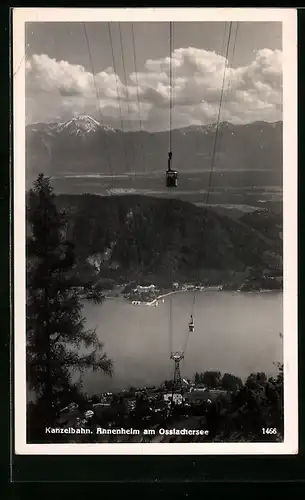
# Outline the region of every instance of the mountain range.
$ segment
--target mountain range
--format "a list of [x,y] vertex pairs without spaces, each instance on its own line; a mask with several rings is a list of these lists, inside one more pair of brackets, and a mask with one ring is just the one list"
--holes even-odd
[[[87,115],[81,115],[63,123],[37,123],[26,126],[26,154],[27,178],[30,184],[40,171],[49,176],[60,177],[71,174],[77,175],[100,174],[118,175],[126,172],[147,173],[162,172],[166,169],[169,144],[169,131],[152,133],[144,131],[126,132],[103,125]],[[244,125],[236,125],[223,121],[219,126],[215,151],[215,169],[253,170],[260,169],[282,171],[282,122],[269,123],[265,122],[255,122]],[[204,126],[194,126],[172,130],[171,139],[173,155],[172,168],[182,172],[210,170],[215,144],[216,124]]]

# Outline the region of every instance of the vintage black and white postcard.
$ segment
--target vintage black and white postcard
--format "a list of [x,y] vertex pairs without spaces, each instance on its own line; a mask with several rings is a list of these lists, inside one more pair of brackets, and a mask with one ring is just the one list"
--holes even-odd
[[298,454],[297,227],[297,57],[296,11],[292,9],[74,9],[16,8],[13,13],[14,222],[14,289],[15,451],[19,454],[142,454],[149,455]]

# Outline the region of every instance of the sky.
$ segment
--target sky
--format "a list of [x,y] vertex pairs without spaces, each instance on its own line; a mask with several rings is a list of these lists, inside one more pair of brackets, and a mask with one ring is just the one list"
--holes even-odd
[[[138,130],[142,128],[149,131],[167,130],[170,125],[169,110],[172,106],[172,128],[213,123],[218,119],[219,111],[221,120],[239,124],[262,120],[273,122],[282,119],[282,43],[281,22],[232,22],[203,22],[173,23],[172,54],[169,43],[169,23],[164,22],[110,23],[97,22],[83,23],[73,22],[39,23],[26,23],[26,123],[61,121],[68,120],[80,114],[88,114],[104,124],[127,130]],[[170,72],[172,72],[172,90],[170,93]]]

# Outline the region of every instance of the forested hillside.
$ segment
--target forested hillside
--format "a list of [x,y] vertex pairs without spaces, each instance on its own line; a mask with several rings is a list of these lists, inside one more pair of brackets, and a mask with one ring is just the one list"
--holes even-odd
[[103,197],[92,195],[59,195],[57,199],[58,207],[66,211],[68,215],[67,237],[74,243],[79,262],[85,262],[88,257],[96,256],[99,261],[101,274],[116,279],[154,278],[161,281],[188,280],[209,281],[214,274],[216,282],[225,282],[233,274],[255,272],[258,277],[263,273],[279,276],[282,272],[282,247],[280,218],[269,213],[246,215],[238,220],[233,220],[223,215],[219,215],[211,209],[207,210],[189,203],[174,199],[161,199],[137,196],[121,196]]

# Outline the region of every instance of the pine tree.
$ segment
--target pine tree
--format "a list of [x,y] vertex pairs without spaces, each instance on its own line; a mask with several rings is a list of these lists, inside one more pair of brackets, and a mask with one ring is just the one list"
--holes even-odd
[[[112,362],[103,351],[103,345],[99,340],[94,330],[86,330],[82,314],[81,293],[98,304],[104,299],[100,290],[93,283],[80,283],[73,274],[75,257],[73,244],[65,240],[65,229],[66,225],[65,214],[59,212],[56,206],[54,193],[49,179],[40,174],[29,193],[27,215],[28,226],[27,253],[27,387],[34,391],[38,402],[40,415],[44,415],[44,425],[53,425],[56,417],[56,408],[62,400],[75,400],[81,389],[82,375],[86,369],[99,370],[107,375],[112,375]],[[79,376],[75,383],[75,375]]]

